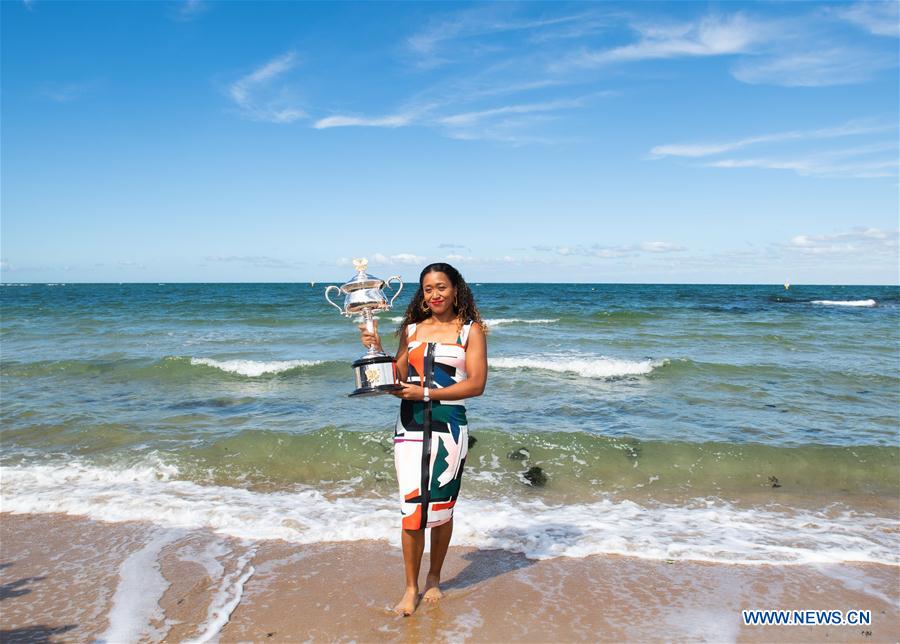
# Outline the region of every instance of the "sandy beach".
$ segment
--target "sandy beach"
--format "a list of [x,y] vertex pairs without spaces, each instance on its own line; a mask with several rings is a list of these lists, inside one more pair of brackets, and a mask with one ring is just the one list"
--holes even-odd
[[[898,567],[872,564],[794,565],[735,565],[685,561],[665,561],[616,556],[564,557],[537,561],[509,551],[451,547],[445,566],[444,599],[434,605],[422,604],[411,618],[396,617],[389,610],[403,590],[401,552],[382,541],[327,543],[305,546],[278,541],[242,541],[203,530],[163,530],[148,523],[106,523],[54,514],[2,515],[2,641],[67,642],[159,640],[180,641],[198,640],[287,642],[318,641],[408,642],[593,641],[837,641],[894,642],[900,638]],[[872,610],[871,626],[742,626],[741,610],[750,608]]]

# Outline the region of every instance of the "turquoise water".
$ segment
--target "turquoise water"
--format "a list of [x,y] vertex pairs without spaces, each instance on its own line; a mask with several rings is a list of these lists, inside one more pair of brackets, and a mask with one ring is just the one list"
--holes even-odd
[[[572,506],[599,502],[662,504],[712,498],[744,506],[775,501],[793,506],[825,508],[834,503],[888,502],[900,493],[900,341],[900,288],[892,286],[793,286],[502,284],[475,284],[473,290],[488,325],[489,378],[485,396],[468,402],[471,434],[477,439],[467,461],[463,495],[482,503],[504,498]],[[345,397],[354,386],[350,363],[364,351],[354,326],[323,300],[324,284],[69,284],[3,286],[0,328],[4,505],[35,512],[73,483],[140,476],[212,490],[248,490],[263,497],[311,488],[333,499],[348,495],[391,501],[395,492],[390,437],[399,402],[390,396],[358,400]],[[411,294],[407,291],[380,321],[385,347],[397,347],[393,332]],[[546,471],[548,484],[533,489],[521,475],[534,464]],[[93,496],[68,512],[92,514],[100,502]],[[507,456],[523,446],[530,454],[524,462]]]

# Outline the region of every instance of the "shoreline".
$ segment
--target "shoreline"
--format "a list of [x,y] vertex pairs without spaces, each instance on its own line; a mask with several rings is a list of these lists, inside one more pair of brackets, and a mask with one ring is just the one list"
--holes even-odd
[[[618,555],[592,555],[582,558],[529,559],[515,552],[451,546],[444,568],[444,599],[435,605],[421,604],[414,615],[404,619],[389,612],[403,591],[402,555],[399,549],[374,540],[299,545],[277,540],[253,541],[224,536],[207,529],[165,529],[147,522],[108,523],[57,514],[0,514],[2,641],[78,641],[144,639],[291,642],[300,640],[415,641],[595,641],[599,640],[800,641],[900,641],[900,567],[882,564],[724,564],[685,560],[654,560]],[[871,609],[871,626],[743,626],[741,609]],[[428,566],[425,552],[421,583]]]

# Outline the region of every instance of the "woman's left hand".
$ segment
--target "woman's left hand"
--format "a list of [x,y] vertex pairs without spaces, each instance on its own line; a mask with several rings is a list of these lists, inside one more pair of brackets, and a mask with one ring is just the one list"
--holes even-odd
[[418,385],[405,382],[398,383],[404,388],[391,394],[397,397],[405,400],[420,401],[424,400],[424,388]]

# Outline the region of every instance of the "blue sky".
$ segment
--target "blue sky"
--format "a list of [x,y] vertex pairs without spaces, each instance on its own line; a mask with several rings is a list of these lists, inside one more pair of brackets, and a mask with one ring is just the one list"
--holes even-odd
[[472,281],[898,283],[898,2],[826,3],[382,3],[44,2],[0,2],[2,14],[2,214],[0,274],[4,282],[342,281],[352,275],[351,257],[368,256],[372,273],[413,278],[427,261],[451,261]]

